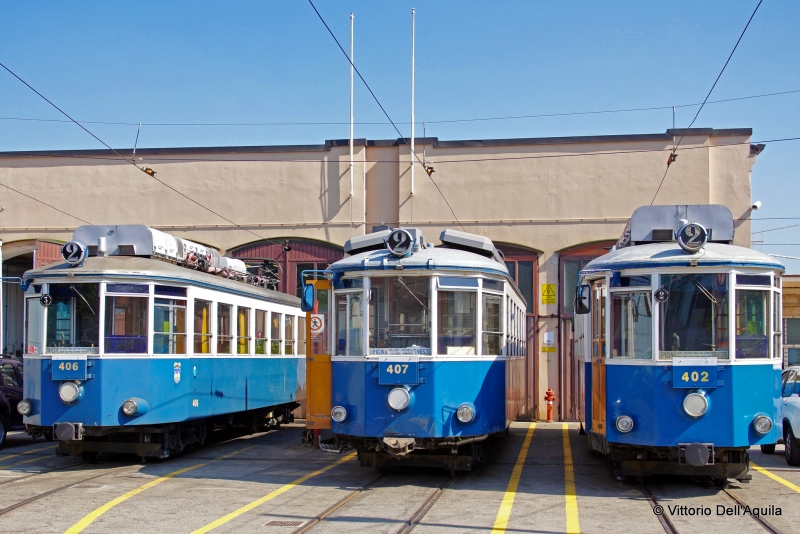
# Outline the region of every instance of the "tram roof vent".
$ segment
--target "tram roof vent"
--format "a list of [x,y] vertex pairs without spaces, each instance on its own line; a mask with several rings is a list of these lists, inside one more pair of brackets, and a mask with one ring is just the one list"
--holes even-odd
[[440,238],[442,243],[451,248],[469,251],[493,259],[499,263],[504,264],[503,258],[490,239],[484,236],[449,229],[442,231]]
[[701,224],[709,233],[709,241],[729,244],[733,241],[734,235],[733,216],[730,210],[724,205],[713,204],[709,205],[669,205],[643,206],[635,210],[617,244],[617,249],[638,244],[675,241],[675,233],[687,222],[695,222]]

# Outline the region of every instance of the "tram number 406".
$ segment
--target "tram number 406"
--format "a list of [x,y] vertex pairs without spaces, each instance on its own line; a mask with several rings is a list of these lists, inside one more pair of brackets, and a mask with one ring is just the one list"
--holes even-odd
[[58,364],[58,369],[62,371],[79,371],[79,363],[77,362],[62,362]]
[[385,371],[389,374],[406,374],[409,366],[408,364],[389,364]]

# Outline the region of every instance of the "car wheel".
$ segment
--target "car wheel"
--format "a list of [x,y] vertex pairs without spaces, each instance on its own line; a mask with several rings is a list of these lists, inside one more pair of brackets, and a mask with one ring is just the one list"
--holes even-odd
[[762,453],[765,454],[774,454],[776,448],[776,444],[769,444],[765,445],[761,445],[760,448]]
[[785,457],[788,464],[794,466],[800,466],[800,440],[794,437],[792,429],[787,425],[784,431],[785,447]]
[[1,450],[4,445],[6,440],[7,432],[7,424],[4,418],[0,417],[0,448]]

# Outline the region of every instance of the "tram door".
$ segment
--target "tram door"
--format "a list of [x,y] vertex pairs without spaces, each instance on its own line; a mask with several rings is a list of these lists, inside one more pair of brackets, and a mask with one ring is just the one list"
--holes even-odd
[[308,349],[306,360],[306,425],[308,429],[314,430],[331,429],[331,423],[330,415],[331,409],[331,387],[332,377],[330,341],[331,296],[332,290],[331,280],[312,280],[307,283],[314,284],[316,291],[316,297],[313,311],[307,313],[306,322]]
[[597,281],[592,286],[592,293],[593,303],[591,309],[592,335],[592,431],[605,435],[606,431],[605,425],[606,419],[606,380],[605,357],[605,303],[607,292],[604,281]]

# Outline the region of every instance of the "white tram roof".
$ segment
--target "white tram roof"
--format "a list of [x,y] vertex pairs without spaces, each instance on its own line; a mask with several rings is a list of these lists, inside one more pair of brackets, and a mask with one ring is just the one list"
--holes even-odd
[[685,252],[674,242],[644,244],[617,249],[591,261],[582,270],[583,274],[601,271],[619,271],[629,269],[653,269],[669,267],[738,267],[771,269],[784,271],[785,267],[774,258],[766,254],[747,248],[720,243],[707,243],[701,250],[692,254]]
[[184,284],[267,301],[285,305],[299,307],[300,299],[294,296],[248,284],[147,257],[127,256],[108,256],[104,257],[88,257],[81,266],[73,267],[66,263],[55,263],[27,271],[23,276],[23,280],[30,280],[34,283],[57,282],[88,282],[101,279],[109,281],[117,280],[134,281],[139,280],[143,283],[158,282],[169,284]]
[[373,250],[349,256],[330,265],[328,269],[335,272],[342,273],[356,271],[393,271],[397,270],[446,271],[466,271],[493,274],[508,277],[508,271],[505,264],[472,252],[444,247],[421,248],[408,257],[398,258],[385,249]]

